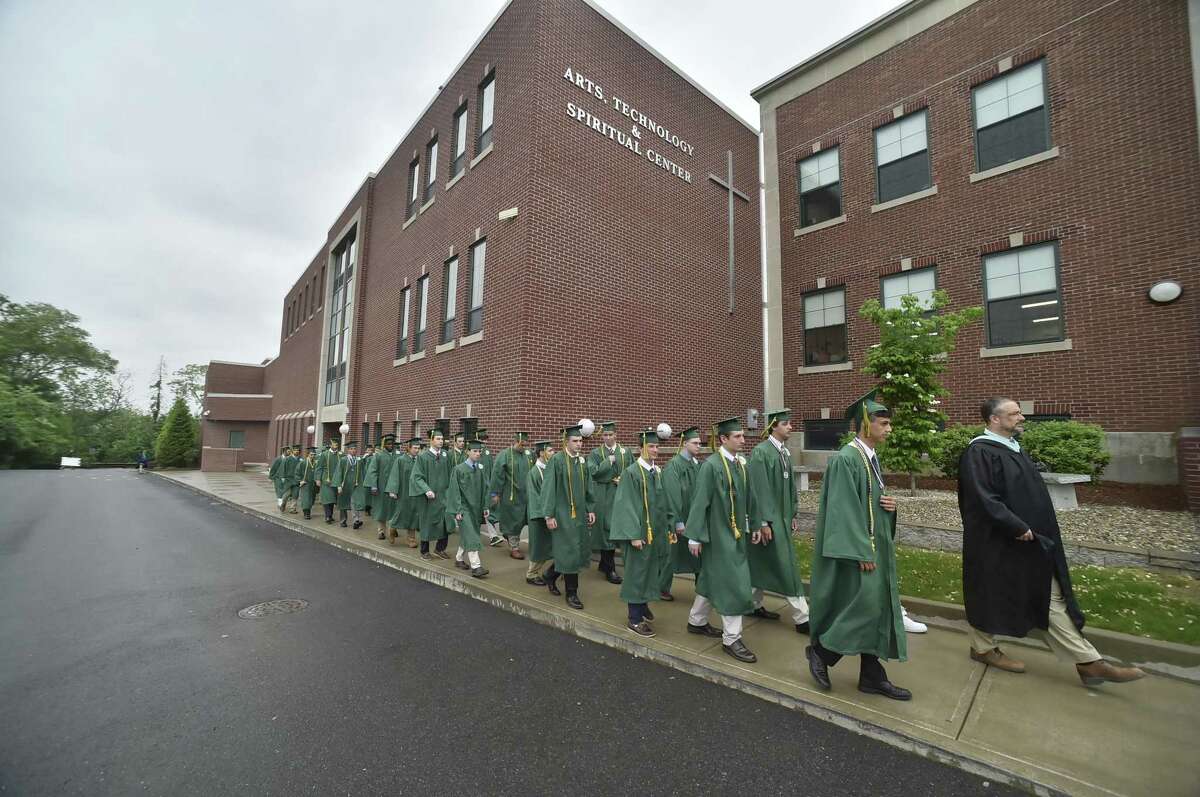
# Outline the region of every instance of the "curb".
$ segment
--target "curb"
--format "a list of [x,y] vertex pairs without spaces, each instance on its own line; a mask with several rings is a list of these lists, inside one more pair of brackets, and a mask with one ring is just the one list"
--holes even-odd
[[909,735],[738,677],[697,662],[640,644],[635,640],[559,615],[490,592],[451,573],[425,567],[388,556],[367,547],[271,514],[250,508],[192,485],[155,473],[158,478],[254,517],[325,543],[342,550],[537,622],[629,654],[806,714],[935,762],[951,766],[978,776],[1046,797],[1069,794],[1057,788]]

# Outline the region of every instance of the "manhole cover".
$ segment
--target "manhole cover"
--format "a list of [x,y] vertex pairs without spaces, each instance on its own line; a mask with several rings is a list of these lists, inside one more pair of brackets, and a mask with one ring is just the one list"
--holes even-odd
[[279,599],[249,606],[239,611],[238,616],[244,619],[254,619],[273,615],[299,612],[305,609],[309,605],[308,601],[301,599]]

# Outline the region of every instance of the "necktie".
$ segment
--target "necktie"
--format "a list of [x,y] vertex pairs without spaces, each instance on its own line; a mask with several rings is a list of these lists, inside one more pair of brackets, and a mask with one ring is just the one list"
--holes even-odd
[[870,462],[874,473],[879,484],[883,487],[883,480],[881,470],[876,456],[872,454],[870,458]]

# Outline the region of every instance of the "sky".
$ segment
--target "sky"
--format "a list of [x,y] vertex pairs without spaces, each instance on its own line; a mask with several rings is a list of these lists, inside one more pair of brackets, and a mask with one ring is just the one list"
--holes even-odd
[[[4,0],[0,4],[0,239],[0,292],[17,302],[48,302],[77,314],[99,348],[109,351],[132,376],[134,402],[145,407],[159,356],[172,368],[213,359],[256,363],[277,353],[283,294],[323,245],[327,229],[367,175],[382,163],[501,6],[504,0],[413,2],[210,0],[206,2]],[[604,8],[755,127],[759,111],[748,91],[884,13],[899,0],[841,0],[835,8],[809,1],[598,0]]]

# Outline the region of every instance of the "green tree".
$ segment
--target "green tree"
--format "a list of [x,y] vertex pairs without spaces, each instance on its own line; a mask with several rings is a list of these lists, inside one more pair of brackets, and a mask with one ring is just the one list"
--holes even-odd
[[15,387],[6,375],[0,374],[0,467],[7,468],[53,465],[63,455],[75,455],[68,429],[69,425],[56,403],[46,398],[34,387],[27,385]]
[[882,465],[889,470],[910,474],[910,489],[915,493],[917,475],[927,470],[938,442],[938,428],[946,423],[946,416],[938,407],[949,393],[940,381],[950,353],[955,349],[958,331],[982,317],[981,307],[968,307],[953,312],[946,310],[949,300],[945,291],[934,291],[930,305],[924,305],[913,295],[902,296],[900,308],[886,309],[875,299],[867,300],[860,309],[860,315],[878,327],[880,343],[868,350],[864,372],[874,375],[878,380],[880,400],[892,411],[893,432],[879,453]]
[[155,457],[157,465],[165,467],[185,467],[194,463],[196,456],[196,424],[188,410],[186,402],[181,398],[177,398],[168,413],[156,440]]
[[150,415],[157,424],[162,413],[162,404],[164,381],[166,377],[167,367],[165,357],[161,356],[155,370],[155,381],[150,384]]
[[175,371],[172,378],[168,383],[172,390],[175,397],[183,397],[193,412],[199,412],[202,406],[207,370],[207,364],[188,364]]
[[19,304],[0,294],[0,371],[14,389],[30,387],[45,399],[53,400],[59,397],[74,384],[90,372],[110,374],[115,371],[116,361],[107,353],[91,345],[89,333],[78,326],[79,316],[45,303]]

